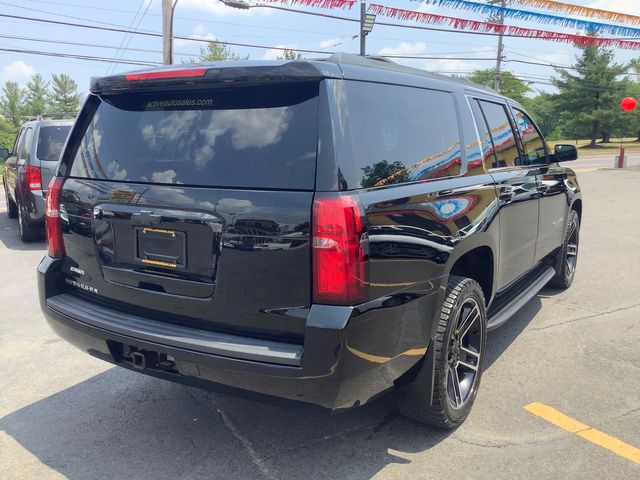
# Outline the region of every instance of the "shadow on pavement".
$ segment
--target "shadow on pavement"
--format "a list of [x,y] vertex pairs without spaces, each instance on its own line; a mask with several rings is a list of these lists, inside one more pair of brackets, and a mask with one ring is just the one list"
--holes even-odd
[[[541,310],[542,306],[540,293],[531,300],[509,320],[502,326],[488,334],[487,343],[487,350],[484,362],[484,370],[489,369],[493,364],[509,347]],[[547,296],[547,292],[545,288],[543,296]]]
[[29,251],[46,250],[46,243],[44,238],[35,242],[27,243],[22,242],[19,236],[19,230],[18,221],[14,219],[9,219],[6,211],[0,211],[0,243],[8,249],[22,251]]
[[[338,415],[303,405],[280,406],[223,396],[174,384],[116,368],[112,369],[29,405],[0,419],[0,428],[45,465],[72,479],[133,477],[156,478],[302,478],[306,480],[334,478],[369,479],[389,464],[410,463],[413,454],[425,451],[437,445],[453,433],[429,429],[400,417],[389,396]],[[489,368],[535,316],[542,304],[537,297],[507,324],[490,335],[485,368]]]

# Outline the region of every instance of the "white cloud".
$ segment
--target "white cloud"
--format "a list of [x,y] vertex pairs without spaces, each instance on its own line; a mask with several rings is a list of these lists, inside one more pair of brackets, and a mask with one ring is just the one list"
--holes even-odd
[[574,57],[571,53],[567,52],[558,51],[551,53],[545,54],[533,55],[534,58],[542,62],[546,63],[550,63],[556,65],[571,65],[574,61]]
[[25,63],[21,60],[17,60],[0,68],[0,84],[9,81],[13,81],[22,84],[26,83],[36,71],[34,67]]
[[599,0],[597,1],[588,3],[587,7],[597,8],[617,12],[626,13],[634,15],[640,15],[640,3],[636,1],[622,0]]
[[436,60],[427,60],[422,67],[423,69],[437,73],[450,74],[454,73],[459,74],[463,74],[482,68],[482,66],[471,61],[452,59],[438,59]]
[[288,45],[278,44],[280,45],[276,45],[277,49],[273,48],[265,51],[262,57],[261,56],[262,60],[275,60],[279,57],[283,57],[284,51],[280,49],[285,48],[295,50],[296,46]]
[[[215,41],[216,37],[213,33],[207,30],[205,26],[200,24],[193,28],[193,32],[188,37],[196,39],[202,39],[210,41]],[[196,41],[175,38],[174,41],[174,47],[182,47],[195,44],[202,45],[204,43]]]
[[337,38],[327,39],[329,40],[324,40],[319,43],[319,47],[325,49],[323,48],[327,48],[335,46],[341,43],[342,43],[342,39],[338,37]]
[[383,56],[388,55],[415,55],[424,53],[427,49],[427,44],[424,42],[417,42],[413,43],[407,42],[401,42],[400,44],[394,47],[385,47],[381,49],[378,53]]

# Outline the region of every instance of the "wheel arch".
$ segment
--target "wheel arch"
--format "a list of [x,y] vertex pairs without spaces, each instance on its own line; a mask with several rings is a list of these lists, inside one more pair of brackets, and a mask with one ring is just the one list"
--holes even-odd
[[580,223],[582,223],[582,199],[580,198],[576,198],[572,204],[571,206],[571,210],[575,210],[577,212]]
[[447,271],[448,275],[456,275],[471,278],[479,283],[483,291],[487,308],[495,295],[498,263],[497,246],[490,235],[482,235],[477,238],[470,238],[462,244],[458,246],[449,260],[447,267]]

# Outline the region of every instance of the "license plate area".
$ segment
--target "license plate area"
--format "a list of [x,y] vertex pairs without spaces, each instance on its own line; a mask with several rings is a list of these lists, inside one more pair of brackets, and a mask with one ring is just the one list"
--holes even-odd
[[187,264],[186,251],[186,236],[184,232],[166,229],[147,227],[135,227],[135,260],[145,265],[169,268],[186,268]]

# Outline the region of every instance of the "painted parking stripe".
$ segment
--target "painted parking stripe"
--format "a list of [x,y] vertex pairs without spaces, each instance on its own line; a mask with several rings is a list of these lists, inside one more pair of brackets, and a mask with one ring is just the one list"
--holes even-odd
[[571,433],[574,433],[584,439],[594,444],[611,451],[614,453],[635,463],[640,464],[640,449],[626,443],[605,433],[590,427],[572,418],[565,415],[554,408],[538,402],[534,402],[524,407],[525,410]]

